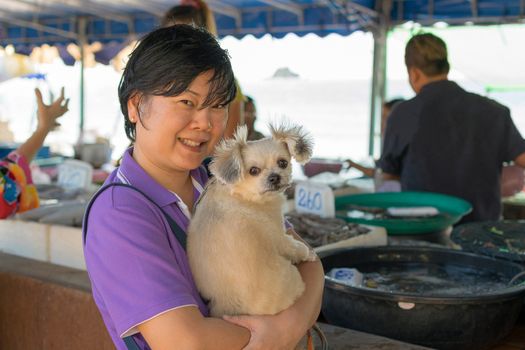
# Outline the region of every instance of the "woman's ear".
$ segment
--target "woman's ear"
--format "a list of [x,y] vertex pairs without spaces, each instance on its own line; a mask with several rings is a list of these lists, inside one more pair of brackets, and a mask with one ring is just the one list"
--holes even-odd
[[137,123],[140,119],[139,120],[140,114],[139,110],[140,106],[140,102],[141,98],[140,94],[135,94],[130,98],[128,99],[127,104],[128,114],[128,118],[131,123]]

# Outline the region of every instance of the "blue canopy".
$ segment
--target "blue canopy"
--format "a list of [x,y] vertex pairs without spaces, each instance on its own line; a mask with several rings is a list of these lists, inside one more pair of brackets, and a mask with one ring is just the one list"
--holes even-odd
[[[442,21],[455,25],[462,25],[467,22],[487,24],[491,23],[514,22],[524,18],[525,8],[524,0],[322,0],[212,0],[207,2],[213,11],[220,36],[232,35],[239,38],[249,34],[259,37],[268,34],[279,38],[291,32],[301,36],[311,33],[323,36],[333,33],[348,35],[357,30],[373,31],[380,26],[391,26],[408,21],[418,22],[424,25]],[[143,35],[158,26],[159,19],[165,11],[179,2],[163,0],[148,1],[134,0],[3,0],[0,12],[0,45],[13,44],[18,52],[25,52],[35,45],[48,44],[63,45],[69,42],[77,41],[81,28],[85,26],[85,38],[88,42],[99,41],[105,43],[113,41],[122,42]]]

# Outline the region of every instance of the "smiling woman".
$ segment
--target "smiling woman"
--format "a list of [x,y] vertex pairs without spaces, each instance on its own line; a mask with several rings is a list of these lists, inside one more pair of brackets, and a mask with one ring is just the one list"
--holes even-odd
[[93,296],[117,349],[201,348],[241,349],[250,342],[261,348],[293,348],[315,320],[319,312],[323,285],[323,274],[319,261],[299,264],[298,268],[307,290],[296,303],[277,316],[253,316],[228,321],[210,317],[207,306],[197,291],[185,252],[185,241],[192,210],[207,180],[207,173],[200,164],[212,151],[223,134],[228,116],[227,107],[235,97],[236,87],[228,54],[208,32],[184,24],[156,30],[146,36],[131,55],[120,82],[119,96],[127,137],[134,142],[134,146],[125,152],[120,166],[109,177],[104,187],[94,196],[84,218],[84,254],[93,289]]

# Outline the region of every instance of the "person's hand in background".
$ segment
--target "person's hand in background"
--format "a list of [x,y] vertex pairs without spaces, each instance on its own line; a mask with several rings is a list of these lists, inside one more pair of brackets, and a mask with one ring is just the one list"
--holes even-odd
[[56,120],[68,111],[68,105],[69,99],[64,99],[64,88],[61,89],[60,97],[53,101],[51,104],[47,105],[43,102],[42,93],[37,87],[35,93],[37,104],[37,116],[38,124],[36,129],[33,134],[15,151],[26,158],[27,162],[31,162],[31,161],[42,146],[49,132],[59,125]]
[[37,88],[35,88],[35,94],[38,108],[37,111],[38,124],[37,129],[42,129],[48,132],[60,125],[56,120],[68,111],[68,107],[69,99],[65,99],[64,94],[64,89],[62,86],[60,96],[49,105],[46,105],[43,101],[42,92]]

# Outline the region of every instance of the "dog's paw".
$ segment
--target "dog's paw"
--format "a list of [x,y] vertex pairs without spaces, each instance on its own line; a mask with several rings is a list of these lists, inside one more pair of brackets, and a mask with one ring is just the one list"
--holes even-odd
[[319,260],[317,255],[313,249],[308,249],[309,251],[307,258],[304,260],[311,262]]
[[316,253],[305,244],[301,242],[297,242],[300,243],[303,249],[303,255],[301,259],[301,261],[314,261],[318,259]]

